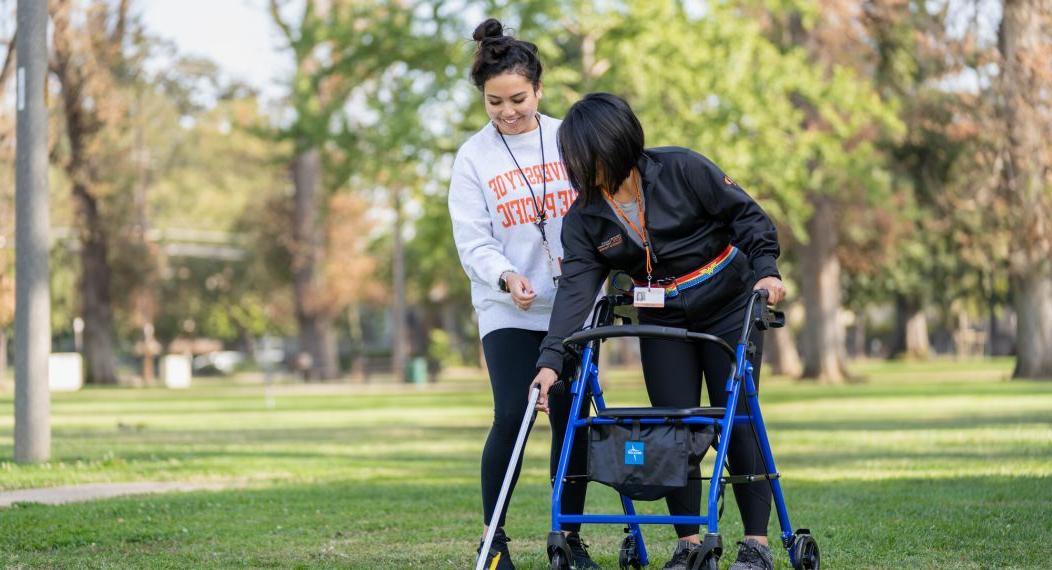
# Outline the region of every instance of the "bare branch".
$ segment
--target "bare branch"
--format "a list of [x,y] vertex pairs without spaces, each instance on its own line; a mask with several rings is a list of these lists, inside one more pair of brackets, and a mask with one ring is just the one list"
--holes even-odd
[[270,10],[272,18],[290,44],[291,46],[294,42],[293,33],[287,22],[285,22],[280,13],[281,6],[279,0],[270,0]]
[[111,40],[114,45],[122,45],[127,25],[127,18],[130,2],[130,0],[120,0],[120,2],[117,13],[117,20],[113,31],[111,35]]

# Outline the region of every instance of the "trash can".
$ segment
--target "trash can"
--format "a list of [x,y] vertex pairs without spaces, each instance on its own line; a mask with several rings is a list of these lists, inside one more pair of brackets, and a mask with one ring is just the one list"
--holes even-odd
[[428,369],[426,357],[413,357],[410,361],[407,371],[407,381],[418,386],[425,386],[428,381]]

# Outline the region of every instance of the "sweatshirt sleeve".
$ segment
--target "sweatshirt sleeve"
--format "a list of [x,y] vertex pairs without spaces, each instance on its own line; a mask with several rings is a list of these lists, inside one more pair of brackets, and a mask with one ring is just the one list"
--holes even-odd
[[775,261],[780,253],[776,228],[768,216],[752,198],[717,166],[704,156],[691,152],[691,159],[685,162],[684,169],[689,186],[694,190],[706,212],[714,218],[727,224],[731,231],[731,242],[746,254],[757,280],[770,276],[781,277]]
[[454,162],[448,200],[454,239],[462,266],[471,280],[495,290],[499,290],[498,280],[502,272],[509,270],[519,271],[503,253],[503,246],[493,233],[493,218],[487,204],[483,187],[474,170],[459,152]]
[[593,307],[599,290],[610,269],[599,260],[594,247],[590,242],[583,226],[583,220],[571,211],[564,220],[561,237],[564,251],[562,262],[562,271],[547,335],[542,342],[537,368],[550,368],[561,375],[566,349],[562,344],[564,339],[579,330]]

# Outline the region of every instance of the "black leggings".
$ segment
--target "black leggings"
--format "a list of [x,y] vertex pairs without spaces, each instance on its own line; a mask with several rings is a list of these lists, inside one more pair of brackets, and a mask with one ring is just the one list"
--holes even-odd
[[[540,344],[546,332],[507,328],[493,331],[484,336],[482,342],[494,398],[494,420],[482,454],[481,472],[484,524],[488,524],[496,507],[501,487],[528,401],[529,387],[536,374],[536,365]],[[549,400],[552,437],[550,457],[550,475],[554,479],[570,410],[570,393],[565,391],[561,394],[551,395]],[[563,512],[569,514],[583,513],[586,491],[585,480],[575,478],[567,481],[562,498]],[[576,437],[568,474],[582,476],[585,472],[587,438]],[[522,461],[520,457],[508,496],[509,502],[518,478]],[[578,531],[581,524],[563,524],[561,530]],[[507,510],[506,502],[498,526],[504,526]]]
[[[659,339],[641,339],[641,356],[647,391],[653,407],[693,408],[700,404],[701,381],[703,376],[711,406],[724,407],[728,401],[725,387],[732,364],[725,353],[711,344]],[[767,480],[733,485],[735,498],[741,514],[746,535],[766,536],[771,508],[771,490]],[[728,450],[728,468],[731,474],[758,474],[766,472],[752,425],[739,425],[734,428]],[[702,320],[688,319],[677,325],[701,332],[709,332],[722,338],[733,347],[738,343],[744,314],[742,300],[748,297],[742,296],[720,316]],[[697,516],[700,512],[701,495],[700,468],[694,467],[690,474],[692,479],[686,488],[672,493],[665,498],[671,515]],[[751,340],[758,350],[752,361],[754,379],[758,388],[763,338],[762,333],[754,330]],[[700,525],[675,525],[678,536],[683,537],[699,533]],[[744,389],[740,394],[737,410],[740,415],[748,412]],[[677,326],[662,318],[662,325]]]

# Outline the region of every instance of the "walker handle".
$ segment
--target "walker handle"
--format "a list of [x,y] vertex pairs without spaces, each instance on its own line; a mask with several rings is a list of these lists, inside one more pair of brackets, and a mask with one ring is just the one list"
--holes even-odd
[[653,325],[623,325],[619,326],[602,326],[578,332],[563,340],[563,345],[583,345],[590,341],[618,337],[656,338],[699,342],[708,342],[716,345],[733,360],[735,356],[735,350],[722,339],[711,334],[691,332],[686,329]]
[[754,323],[761,330],[765,330],[784,327],[786,321],[784,312],[772,309],[767,303],[769,292],[765,289],[761,289],[753,291],[753,301],[759,301],[757,312]]

